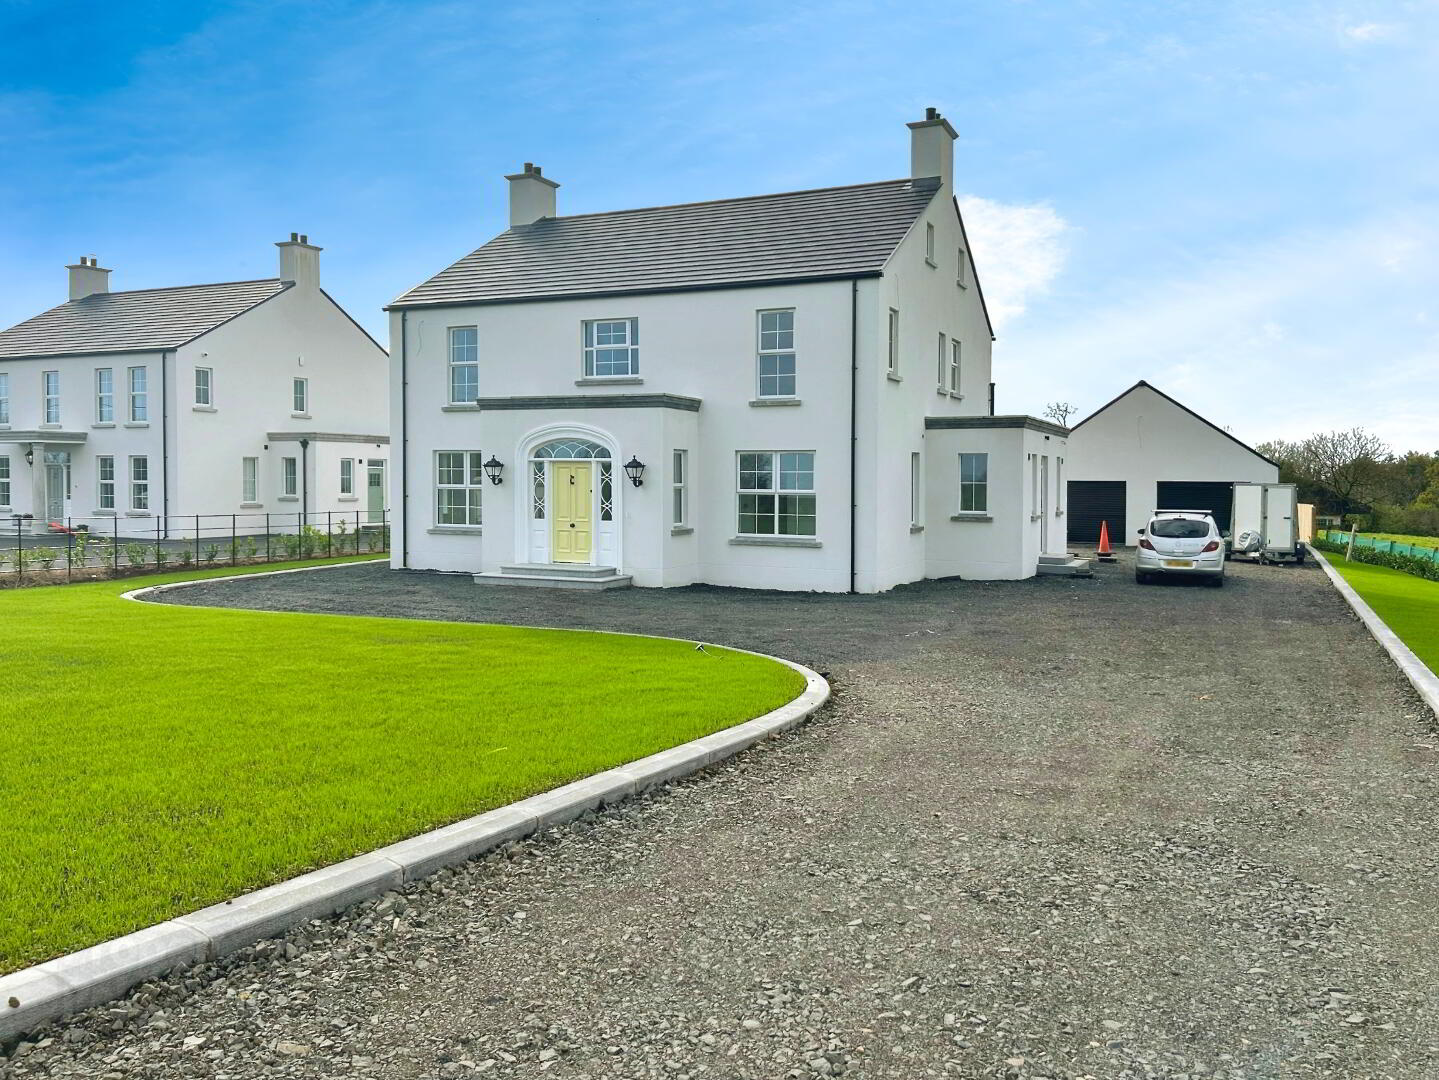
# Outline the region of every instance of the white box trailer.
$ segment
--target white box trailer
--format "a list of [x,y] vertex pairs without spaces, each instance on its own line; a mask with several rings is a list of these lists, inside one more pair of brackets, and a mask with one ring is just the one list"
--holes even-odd
[[1229,553],[1231,557],[1245,557],[1261,562],[1303,562],[1305,550],[1299,536],[1297,485],[1289,483],[1236,482],[1234,488]]

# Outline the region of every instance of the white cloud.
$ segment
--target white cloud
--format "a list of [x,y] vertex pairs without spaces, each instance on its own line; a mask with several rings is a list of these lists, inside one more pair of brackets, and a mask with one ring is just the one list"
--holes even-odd
[[[1093,408],[1140,378],[1148,380],[1246,441],[1297,437],[1320,430],[1361,426],[1377,432],[1397,449],[1430,449],[1439,439],[1439,336],[1413,313],[1426,310],[1439,284],[1439,229],[1422,212],[1370,220],[1345,228],[1299,232],[1275,241],[1214,252],[1196,272],[1162,279],[1110,283],[1102,299],[1090,305],[1083,296],[1062,312],[1046,310],[1046,323],[1009,335],[995,355],[995,374],[1006,393],[1006,411],[1033,411],[1059,396]],[[1396,251],[1404,272],[1395,274]]]
[[1394,24],[1388,24],[1372,22],[1366,22],[1358,24],[1342,27],[1341,32],[1348,39],[1355,42],[1366,43],[1388,39],[1393,36],[1397,28]]
[[1023,313],[1030,299],[1044,293],[1066,262],[1068,236],[1072,227],[1047,204],[1006,204],[975,196],[959,196],[959,202],[990,315],[997,330]]

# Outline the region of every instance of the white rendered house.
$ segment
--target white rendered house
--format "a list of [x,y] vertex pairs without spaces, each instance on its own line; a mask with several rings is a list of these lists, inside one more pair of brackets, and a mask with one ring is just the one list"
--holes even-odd
[[385,352],[319,287],[319,247],[294,234],[279,246],[278,278],[110,293],[108,274],[91,256],[69,267],[69,301],[0,333],[0,526],[45,533],[53,526],[79,523],[98,533],[151,538],[193,536],[195,515],[202,515],[202,533],[218,533],[217,520],[235,514],[243,531],[259,531],[268,513],[293,527],[299,514],[323,524],[327,514],[378,522],[385,512],[388,449]]
[[480,582],[668,586],[696,583],[773,589],[874,592],[928,577],[1021,578],[1033,575],[1042,552],[1063,547],[1061,492],[1065,429],[1030,417],[993,417],[990,356],[993,337],[952,187],[953,128],[933,110],[912,125],[909,175],[871,184],[608,213],[556,216],[556,184],[532,164],[509,178],[511,228],[391,304],[394,566],[475,573]]

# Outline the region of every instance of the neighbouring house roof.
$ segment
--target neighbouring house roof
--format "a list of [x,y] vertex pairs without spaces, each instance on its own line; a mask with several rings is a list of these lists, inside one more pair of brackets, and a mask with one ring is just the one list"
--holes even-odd
[[1129,395],[1142,388],[1147,389],[1162,399],[1178,408],[1263,461],[1279,469],[1280,465],[1221,428],[1144,380],[1140,380],[1133,386],[1118,395],[1069,429],[1071,434]]
[[540,219],[533,224],[513,227],[394,301],[391,307],[486,303],[675,291],[875,276],[939,189],[939,178],[921,178],[641,209]]
[[0,358],[14,358],[156,351],[178,348],[290,287],[277,278],[250,281],[102,293],[66,302],[0,333]]

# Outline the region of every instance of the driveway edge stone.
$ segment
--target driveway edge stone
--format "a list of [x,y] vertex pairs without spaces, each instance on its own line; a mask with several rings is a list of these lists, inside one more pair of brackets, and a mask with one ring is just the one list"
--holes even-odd
[[[762,716],[629,763],[291,879],[4,976],[0,976],[0,1043],[9,1043],[54,1020],[115,999],[146,980],[172,970],[215,959],[312,919],[336,912],[452,865],[460,864],[529,835],[571,822],[584,814],[702,770],[804,722],[828,701],[831,687],[820,674],[796,662],[748,650],[729,649],[773,660],[803,675],[806,687],[796,698]],[[360,565],[352,562],[151,586],[122,594],[123,598],[143,602],[144,594],[240,577],[256,577]]]
[[1388,654],[1439,720],[1439,678],[1387,625],[1357,592],[1330,564],[1321,551],[1307,544],[1327,576],[1379,644]]

